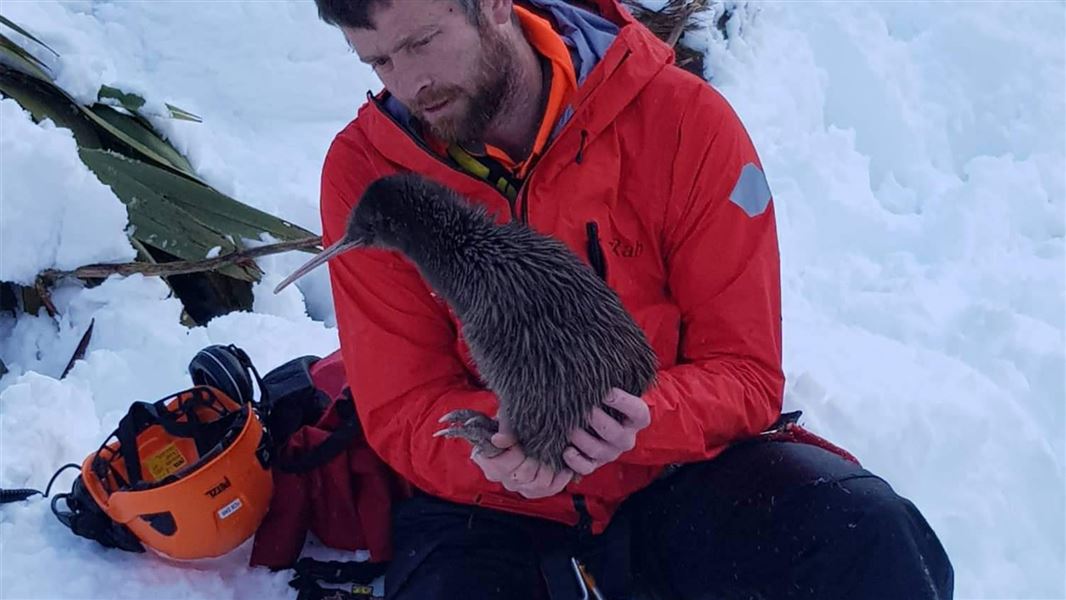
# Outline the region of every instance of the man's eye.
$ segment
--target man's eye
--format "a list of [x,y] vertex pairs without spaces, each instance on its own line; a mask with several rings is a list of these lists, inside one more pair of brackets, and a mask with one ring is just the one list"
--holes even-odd
[[374,68],[379,68],[384,66],[389,63],[389,58],[380,58],[375,60],[371,63]]
[[416,49],[424,47],[437,35],[435,34],[426,37],[421,39],[413,43],[411,47]]

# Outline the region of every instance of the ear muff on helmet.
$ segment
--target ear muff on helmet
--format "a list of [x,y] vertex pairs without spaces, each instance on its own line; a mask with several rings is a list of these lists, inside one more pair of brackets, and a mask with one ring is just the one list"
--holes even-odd
[[188,368],[192,381],[196,385],[209,386],[220,390],[240,404],[253,402],[253,382],[249,371],[255,372],[256,379],[259,376],[247,355],[243,350],[233,345],[211,345],[199,351],[190,362]]

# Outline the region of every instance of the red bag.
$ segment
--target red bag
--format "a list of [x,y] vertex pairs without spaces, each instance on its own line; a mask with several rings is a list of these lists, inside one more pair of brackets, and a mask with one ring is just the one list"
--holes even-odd
[[338,351],[318,360],[297,359],[271,372],[264,378],[272,406],[270,412],[278,430],[292,430],[292,419],[315,417],[315,410],[306,407],[317,402],[326,406],[313,422],[307,422],[280,442],[273,464],[274,493],[269,511],[256,532],[250,565],[277,568],[292,568],[301,552],[309,530],[326,546],[346,550],[369,550],[371,562],[385,562],[391,558],[390,516],[393,503],[411,494],[411,488],[383,462],[369,446],[363,434],[347,384],[343,363]]

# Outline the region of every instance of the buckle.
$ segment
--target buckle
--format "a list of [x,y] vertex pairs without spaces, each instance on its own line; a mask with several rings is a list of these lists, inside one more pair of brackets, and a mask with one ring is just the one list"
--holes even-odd
[[788,430],[790,426],[797,424],[802,415],[802,411],[796,411],[781,414],[774,424],[767,429],[759,433],[759,436],[767,436],[783,432]]

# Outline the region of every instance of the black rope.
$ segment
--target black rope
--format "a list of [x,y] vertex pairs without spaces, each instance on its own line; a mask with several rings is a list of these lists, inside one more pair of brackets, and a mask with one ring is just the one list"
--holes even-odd
[[52,477],[47,485],[46,490],[44,493],[44,497],[48,497],[50,493],[53,484],[60,474],[64,471],[72,467],[76,469],[80,469],[80,465],[73,463],[69,463],[62,466]]
[[0,504],[4,504],[23,501],[36,494],[40,494],[44,498],[49,497],[53,483],[62,472],[71,467],[80,468],[80,465],[73,463],[69,463],[60,468],[52,477],[49,481],[44,492],[35,489],[25,488],[20,488],[8,489],[0,488]]
[[0,488],[0,504],[4,504],[22,501],[27,499],[34,494],[41,494],[41,492],[37,490],[24,488],[8,489]]

